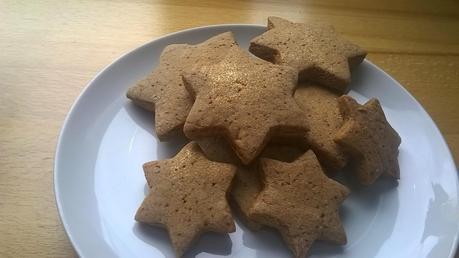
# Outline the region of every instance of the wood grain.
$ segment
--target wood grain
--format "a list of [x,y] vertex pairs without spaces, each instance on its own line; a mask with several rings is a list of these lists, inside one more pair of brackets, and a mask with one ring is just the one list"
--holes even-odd
[[76,257],[60,223],[55,205],[53,190],[53,160],[57,136],[70,106],[86,84],[96,73],[123,53],[158,36],[183,29],[203,25],[227,23],[255,23],[264,24],[267,15],[276,15],[298,21],[319,20],[333,24],[344,35],[369,50],[369,59],[387,71],[405,86],[424,106],[433,118],[446,138],[456,161],[459,160],[459,48],[459,2],[452,0],[433,1],[427,0],[407,0],[371,1],[361,0],[339,1],[283,1],[279,0],[229,1],[141,1],[0,1],[0,246],[0,257]]

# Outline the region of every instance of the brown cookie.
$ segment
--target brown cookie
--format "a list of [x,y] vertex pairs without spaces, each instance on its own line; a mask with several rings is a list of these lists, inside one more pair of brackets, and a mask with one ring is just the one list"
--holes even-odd
[[347,159],[340,146],[333,141],[334,136],[344,123],[338,107],[337,99],[339,95],[325,88],[315,84],[305,83],[297,88],[294,95],[295,99],[306,115],[310,130],[307,134],[307,140],[313,150],[322,164],[332,170],[342,169],[347,163]]
[[250,211],[249,218],[260,224],[276,228],[280,233],[296,257],[304,257],[312,244],[316,240],[323,240],[338,244],[346,244],[346,235],[338,214],[338,208],[349,193],[347,188],[331,179],[324,174],[316,157],[312,151],[309,151],[292,163],[287,163],[269,159],[261,159],[260,170],[262,174],[263,189],[257,197]]
[[386,119],[383,111],[377,99],[372,99],[363,105],[358,104],[354,99],[349,96],[341,96],[338,100],[340,110],[345,122],[335,136],[335,141],[345,149],[353,159],[356,175],[359,182],[365,185],[372,184],[380,175],[385,174],[398,179],[400,174],[398,162],[398,148],[401,143],[401,139],[397,132],[392,128]]
[[182,133],[182,128],[193,102],[193,100],[183,85],[182,76],[182,72],[204,65],[208,65],[219,61],[226,53],[227,49],[237,44],[235,41],[231,32],[227,32],[213,37],[202,43],[196,45],[178,44],[170,45],[166,47],[161,55],[159,65],[154,69],[152,73],[132,87],[128,90],[127,95],[134,103],[148,110],[155,112],[155,127],[159,140],[165,140]]
[[235,152],[244,164],[249,164],[256,158],[273,136],[278,135],[289,135],[302,132],[307,129],[304,116],[293,98],[293,91],[296,86],[297,76],[294,70],[286,66],[279,66],[250,56],[244,51],[238,47],[233,47],[223,60],[217,64],[204,67],[191,73],[185,73],[184,78],[187,88],[196,96],[195,101],[184,126],[184,134],[191,139],[197,139],[216,136],[222,136],[226,138]]
[[[235,209],[239,212],[240,216],[249,228],[253,230],[259,230],[262,226],[258,223],[250,219],[249,214],[255,200],[262,188],[262,184],[260,178],[258,170],[259,163],[257,162],[249,166],[239,166],[231,192],[231,195]],[[273,159],[285,162],[292,162],[305,153],[305,150],[294,146],[273,144],[271,142],[263,151],[260,155],[260,157]]]
[[292,66],[298,72],[300,81],[313,81],[324,85],[340,92],[347,92],[351,77],[350,70],[362,62],[366,55],[366,52],[356,45],[344,39],[338,35],[332,26],[315,23],[294,23],[284,19],[276,17],[268,17],[268,31],[257,37],[252,40],[249,49],[252,54],[276,64]]
[[[234,164],[238,167],[231,192],[232,201],[232,205],[246,225],[253,230],[257,230],[261,228],[261,225],[250,220],[247,215],[256,197],[261,190],[261,184],[258,171],[258,162],[245,167],[234,153],[226,140],[220,137],[215,137],[213,138],[204,138],[199,140],[198,143],[204,153],[210,160]],[[264,149],[260,155],[260,157],[270,158],[287,162],[292,162],[302,155],[305,151],[304,149],[294,146],[270,143]]]
[[197,144],[192,142],[188,144],[172,159],[149,162],[144,165],[145,174],[151,191],[138,210],[135,219],[140,222],[166,228],[177,256],[181,257],[194,240],[207,231],[222,233],[235,232],[235,226],[226,197],[236,170],[235,166],[228,164],[214,162],[207,160]]

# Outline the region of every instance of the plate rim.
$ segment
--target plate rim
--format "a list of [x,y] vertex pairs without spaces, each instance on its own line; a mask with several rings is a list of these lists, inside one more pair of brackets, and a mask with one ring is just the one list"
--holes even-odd
[[[230,23],[226,24],[218,24],[201,26],[189,28],[169,33],[161,36],[155,37],[137,47],[128,50],[97,72],[85,86],[70,107],[60,129],[55,149],[53,172],[53,188],[56,206],[58,211],[60,221],[69,240],[79,257],[84,257],[81,248],[70,232],[70,227],[64,215],[64,212],[61,203],[58,180],[60,174],[58,170],[59,164],[60,151],[62,147],[62,143],[68,129],[69,121],[74,114],[77,106],[88,92],[98,78],[116,63],[137,51],[140,51],[156,41],[165,39],[183,33],[187,33],[204,29],[220,28],[225,27],[249,27],[266,28],[266,25],[256,24],[234,23]],[[447,158],[452,161],[453,166],[456,171],[458,170],[450,148],[444,136],[433,119],[420,103],[405,87],[389,74],[366,58],[362,61],[367,63],[373,68],[382,73],[401,88],[415,104],[419,109],[430,121],[434,127],[434,131],[440,136],[441,144],[446,147],[448,154]],[[458,250],[459,238],[459,227],[457,227],[453,242],[454,245],[448,257],[449,258],[453,258]],[[456,172],[456,185],[459,185],[459,176]],[[459,200],[459,190],[457,196]]]

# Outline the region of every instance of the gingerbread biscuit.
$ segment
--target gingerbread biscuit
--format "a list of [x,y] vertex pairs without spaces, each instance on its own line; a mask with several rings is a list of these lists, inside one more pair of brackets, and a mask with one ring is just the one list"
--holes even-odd
[[184,74],[185,85],[195,97],[195,101],[184,126],[184,134],[191,139],[197,139],[217,136],[221,136],[226,138],[235,152],[244,164],[249,164],[255,159],[274,135],[290,135],[297,133],[304,132],[307,128],[304,115],[293,98],[293,93],[297,80],[297,73],[289,67],[275,65],[257,58],[252,57],[238,47],[233,47],[221,62],[215,65],[203,67],[193,72]]
[[338,244],[346,244],[346,235],[338,214],[339,207],[349,193],[348,189],[325,175],[313,151],[309,151],[292,163],[287,163],[270,159],[261,159],[260,170],[262,174],[263,189],[258,195],[249,213],[249,218],[260,224],[269,226],[278,230],[296,257],[304,257],[312,244],[316,240],[323,240]]
[[178,134],[182,134],[182,128],[193,102],[193,100],[183,85],[182,76],[183,72],[204,65],[208,65],[217,62],[226,55],[226,51],[232,46],[237,45],[231,32],[227,32],[222,34],[215,36],[202,43],[196,45],[178,44],[170,45],[166,47],[161,55],[159,65],[154,69],[152,73],[135,85],[129,88],[127,95],[134,103],[150,111],[155,111],[155,128],[157,135],[160,140],[166,140]]
[[[248,215],[255,200],[262,188],[262,184],[260,180],[258,169],[259,164],[256,162],[249,166],[239,166],[231,192],[231,196],[233,201],[233,206],[238,212],[245,224],[252,230],[259,230],[262,226],[258,223],[252,220]],[[285,162],[292,162],[305,153],[304,149],[295,146],[274,144],[271,143],[261,152],[260,157],[273,159]]]
[[334,140],[346,150],[353,159],[353,167],[355,168],[356,176],[360,183],[366,185],[371,184],[384,173],[394,178],[399,178],[400,174],[398,162],[398,148],[401,143],[401,138],[388,122],[378,100],[373,98],[363,105],[358,104],[354,99],[349,96],[341,96],[338,100],[339,108],[344,119],[344,123],[335,136]]
[[205,158],[198,145],[192,142],[188,144],[172,159],[144,163],[144,171],[150,187],[150,192],[141,205],[136,214],[135,219],[140,222],[166,228],[177,256],[181,257],[195,239],[199,237],[203,232],[209,231],[221,233],[235,232],[235,226],[226,197],[236,170],[235,166],[229,164],[213,162]]
[[319,85],[308,83],[303,83],[296,89],[294,97],[298,104],[303,110],[306,115],[310,130],[307,134],[307,141],[317,156],[321,164],[332,170],[342,169],[347,164],[347,159],[340,146],[334,142],[333,138],[336,132],[340,129],[343,124],[343,120],[338,107],[337,99],[339,95]]
[[340,92],[347,92],[351,77],[350,70],[362,62],[366,55],[366,52],[356,45],[346,40],[339,36],[332,26],[315,23],[294,23],[284,19],[276,17],[268,17],[268,31],[257,37],[252,40],[249,49],[251,53],[261,58],[280,65],[288,65],[294,68],[299,74],[299,81],[313,81],[331,88]]
[[[244,166],[232,150],[226,140],[220,137],[214,137],[212,138],[204,138],[199,140],[198,143],[207,158],[214,161],[234,164],[238,167],[231,192],[232,207],[236,210],[243,222],[252,230],[257,230],[261,228],[261,225],[250,220],[247,215],[256,197],[261,190],[261,184],[258,172],[258,163],[256,162],[248,166]],[[269,143],[264,149],[260,155],[260,157],[264,157],[279,160],[286,162],[292,162],[302,155],[306,151],[303,149],[295,146]]]

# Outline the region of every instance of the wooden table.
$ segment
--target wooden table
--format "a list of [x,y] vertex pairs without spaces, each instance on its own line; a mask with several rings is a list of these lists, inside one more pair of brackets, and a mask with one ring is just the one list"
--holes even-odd
[[446,138],[457,162],[459,157],[459,2],[452,0],[433,1],[429,0],[406,0],[372,1],[362,0],[340,1],[285,1],[279,0],[261,1],[142,1],[0,1],[0,253],[0,257],[70,257],[76,255],[67,239],[56,209],[53,190],[53,160],[57,138],[64,119],[71,105],[87,83],[100,70],[122,54],[156,37],[172,32],[196,26],[225,23],[253,23],[264,24],[267,16],[276,15],[298,21],[319,20],[331,23],[345,36],[366,48],[369,52],[368,58],[389,73],[405,86],[422,104],[433,118]]

